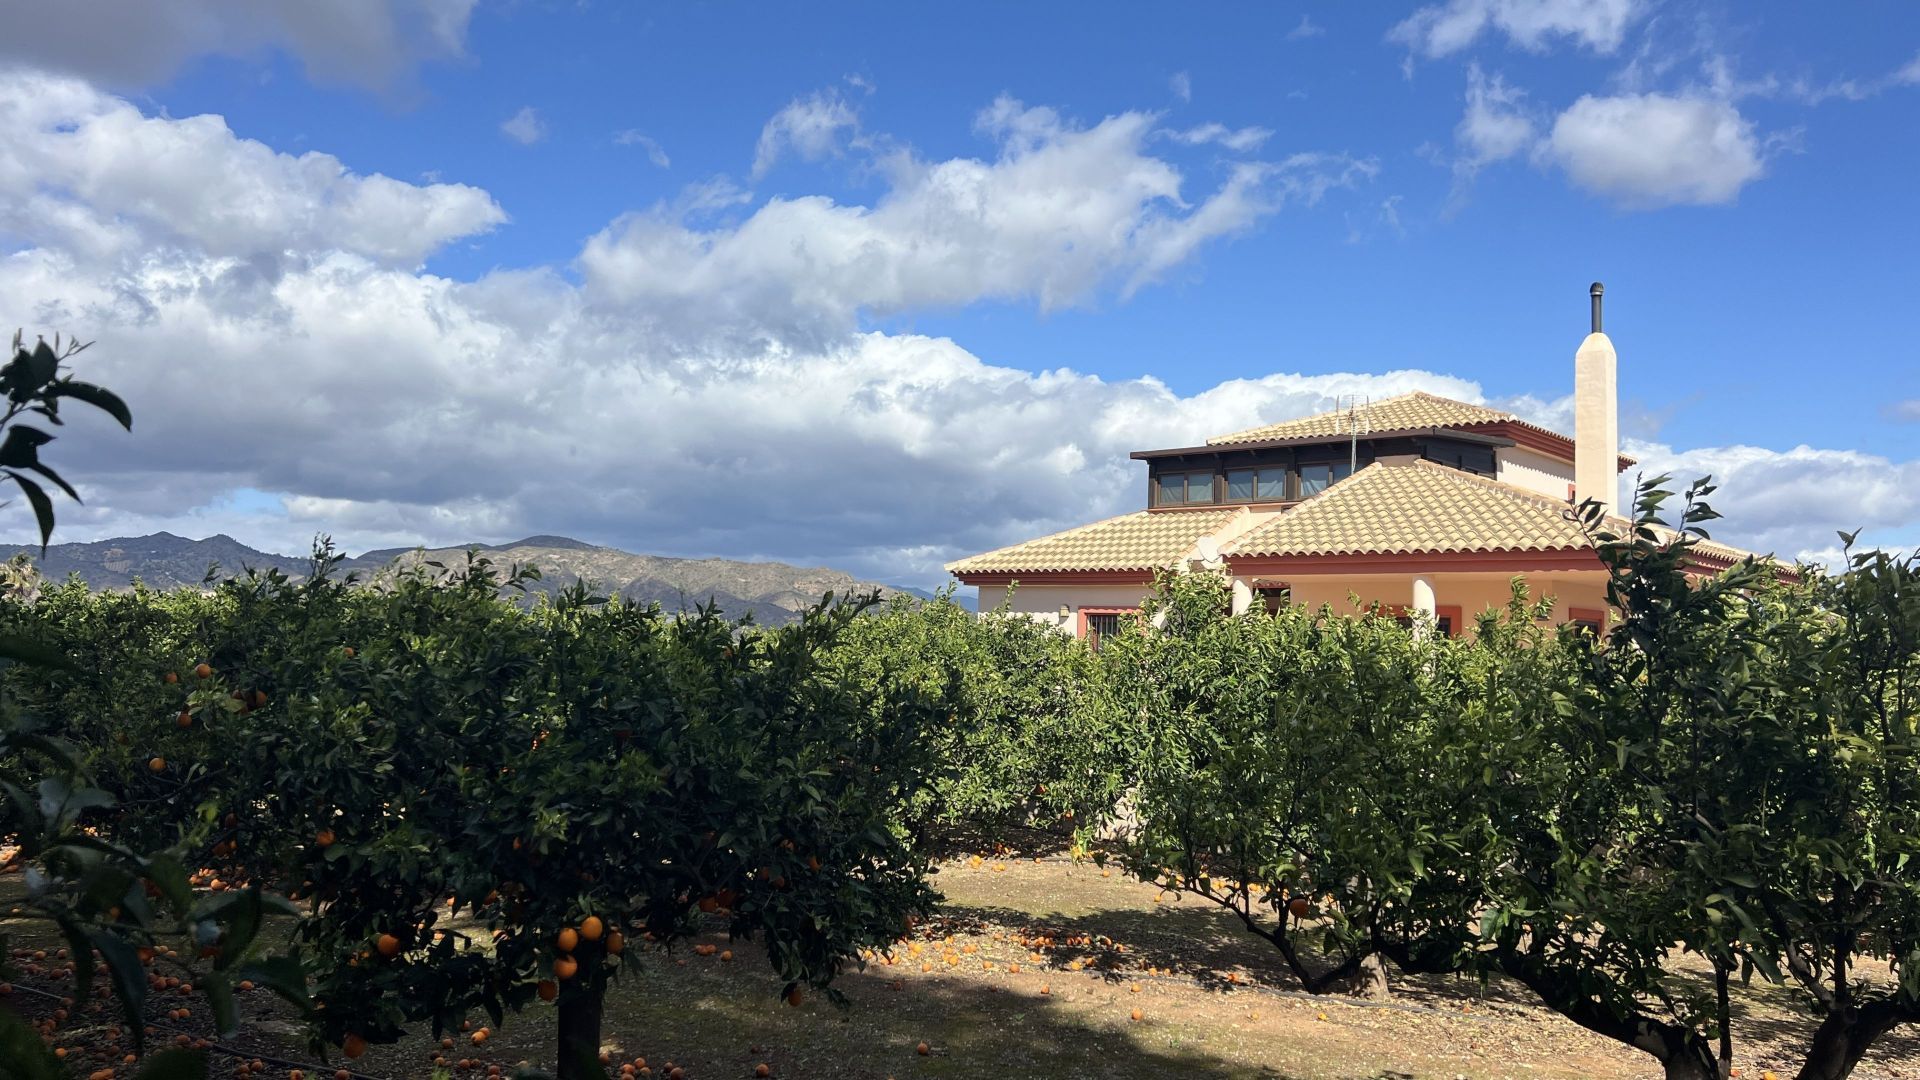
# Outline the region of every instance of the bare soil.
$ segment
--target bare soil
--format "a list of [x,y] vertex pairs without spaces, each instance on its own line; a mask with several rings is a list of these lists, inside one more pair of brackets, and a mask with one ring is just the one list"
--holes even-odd
[[[817,994],[797,1008],[786,1006],[765,957],[752,942],[729,942],[719,932],[701,941],[733,955],[698,956],[689,945],[648,954],[643,968],[620,979],[607,1003],[605,1048],[615,1066],[644,1058],[651,1077],[679,1067],[689,1079],[748,1077],[764,1062],[775,1077],[843,1080],[992,1077],[1135,1078],[1182,1076],[1381,1080],[1493,1078],[1658,1078],[1652,1058],[1591,1034],[1540,1006],[1511,984],[1463,979],[1398,979],[1394,1001],[1374,1003],[1296,993],[1278,955],[1217,908],[1065,857],[1002,857],[947,862],[935,882],[947,898],[938,918],[918,928],[913,940],[838,981],[850,1004],[842,1009]],[[355,1077],[431,1077],[441,1056],[454,1076],[480,1077],[523,1061],[551,1064],[553,1017],[541,1006],[510,1020],[479,1049],[460,1033],[446,1050],[424,1032],[396,1046],[376,1047],[353,1065]],[[214,1077],[261,1059],[261,1075],[331,1077],[341,1060],[320,1061],[264,991],[241,995],[244,1031],[215,1056]],[[1749,1080],[1770,1069],[1791,1077],[1795,1053],[1812,1028],[1788,991],[1758,985],[1737,990],[1739,1066]],[[109,1001],[94,1010],[83,1005],[53,1034],[80,1076],[115,1065],[127,1077],[125,1040],[107,1037],[121,1017]],[[1863,1080],[1920,1078],[1920,1030],[1886,1040],[1855,1074]],[[148,1011],[160,1042],[211,1037],[204,1006],[180,1021],[164,1014],[190,1002],[161,994]],[[25,977],[0,1004],[44,1020],[71,989],[56,980]],[[52,938],[12,945],[57,950]]]

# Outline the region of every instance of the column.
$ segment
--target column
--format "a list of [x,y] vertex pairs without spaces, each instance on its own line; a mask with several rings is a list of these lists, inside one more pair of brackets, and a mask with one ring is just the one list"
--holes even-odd
[[1231,585],[1231,615],[1238,616],[1243,614],[1251,608],[1254,598],[1254,594],[1251,586],[1246,580],[1239,578],[1234,578]]
[[1437,616],[1436,597],[1432,576],[1423,574],[1414,576],[1412,583],[1412,596],[1411,611],[1416,617],[1416,632],[1424,634],[1430,630]]

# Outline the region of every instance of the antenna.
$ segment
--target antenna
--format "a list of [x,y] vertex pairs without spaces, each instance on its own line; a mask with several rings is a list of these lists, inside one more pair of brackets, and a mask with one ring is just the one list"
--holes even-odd
[[1337,397],[1337,408],[1350,439],[1350,474],[1357,471],[1357,445],[1360,435],[1371,433],[1371,398],[1356,394]]

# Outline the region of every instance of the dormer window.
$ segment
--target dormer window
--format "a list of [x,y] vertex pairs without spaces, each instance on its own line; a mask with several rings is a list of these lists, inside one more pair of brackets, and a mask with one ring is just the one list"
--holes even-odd
[[1175,472],[1158,474],[1155,492],[1155,506],[1167,506],[1210,504],[1214,502],[1214,475],[1210,472]]
[[1286,499],[1287,470],[1284,466],[1258,469],[1233,469],[1226,472],[1227,498],[1230,502],[1281,501]]

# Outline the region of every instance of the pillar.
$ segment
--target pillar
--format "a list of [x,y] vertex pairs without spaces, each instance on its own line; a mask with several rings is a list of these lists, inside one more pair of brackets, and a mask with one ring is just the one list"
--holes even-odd
[[1412,596],[1411,611],[1416,617],[1416,632],[1425,633],[1431,628],[1437,616],[1436,596],[1432,576],[1423,574],[1414,576],[1412,584]]

